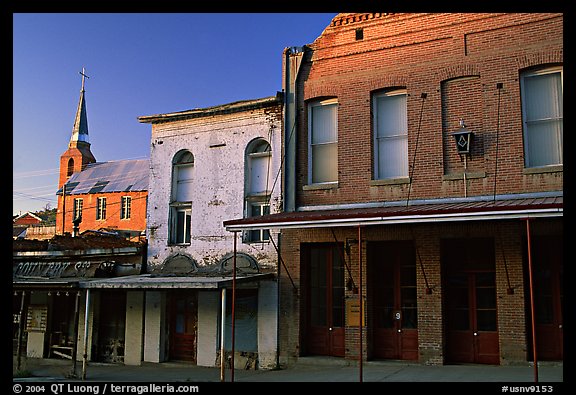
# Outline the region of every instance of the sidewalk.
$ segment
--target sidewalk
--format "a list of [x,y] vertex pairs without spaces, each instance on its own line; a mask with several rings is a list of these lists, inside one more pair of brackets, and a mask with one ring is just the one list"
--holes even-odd
[[[466,365],[427,366],[393,361],[379,362],[372,361],[363,363],[363,382],[515,382],[534,383],[535,370],[532,364],[520,366]],[[163,363],[144,363],[140,366],[132,366],[97,363],[89,363],[86,372],[86,381],[125,382],[220,382],[220,369],[215,367],[202,367],[184,363],[167,362]],[[359,382],[360,370],[356,363],[353,367],[346,361],[310,357],[300,359],[294,367],[278,370],[234,370],[234,382]],[[72,363],[67,360],[29,359],[23,360],[22,369],[30,373],[31,377],[13,378],[13,382],[22,381],[82,381],[78,378],[70,378]],[[563,382],[563,363],[540,363],[538,369],[539,383]],[[82,362],[77,362],[77,373],[80,378],[82,371]],[[228,368],[225,373],[226,381],[230,381],[231,372]]]

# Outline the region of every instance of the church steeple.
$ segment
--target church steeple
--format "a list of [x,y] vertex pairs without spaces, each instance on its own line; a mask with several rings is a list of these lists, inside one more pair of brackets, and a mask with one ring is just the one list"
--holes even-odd
[[89,143],[88,127],[87,118],[84,85],[85,87],[85,78],[89,78],[85,73],[84,67],[80,73],[78,74],[82,75],[82,84],[80,93],[80,97],[77,110],[72,133],[70,144],[71,145],[75,142],[82,142]]
[[78,105],[71,138],[68,145],[68,149],[60,156],[60,166],[59,189],[69,179],[72,174],[82,171],[88,164],[97,162],[90,149],[88,130],[87,116],[85,96],[85,78],[89,78],[85,73],[84,67],[79,74],[82,75],[82,83]]

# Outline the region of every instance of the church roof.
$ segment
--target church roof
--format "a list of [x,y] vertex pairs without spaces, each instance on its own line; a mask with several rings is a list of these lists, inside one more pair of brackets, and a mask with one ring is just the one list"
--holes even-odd
[[71,142],[79,141],[89,143],[88,131],[88,127],[86,107],[85,94],[84,85],[85,77],[87,77],[84,73],[84,69],[80,74],[82,75],[82,84],[78,106],[72,132]]
[[[104,162],[100,162],[88,164],[84,170],[73,174],[65,185],[67,195],[75,195],[93,193],[127,192],[136,191],[148,191],[148,186],[149,164],[149,159],[136,159],[134,160],[124,160]],[[62,194],[62,188],[58,190],[57,194]]]

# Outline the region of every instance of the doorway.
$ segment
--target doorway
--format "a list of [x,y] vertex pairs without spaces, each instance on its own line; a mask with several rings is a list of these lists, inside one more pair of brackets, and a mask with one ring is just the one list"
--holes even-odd
[[442,240],[441,249],[442,262],[444,273],[444,303],[446,352],[445,357],[447,363],[462,363],[499,364],[499,336],[497,322],[495,256],[494,241],[490,238],[459,238]]
[[177,292],[172,294],[170,299],[169,308],[170,312],[169,316],[170,328],[170,359],[196,363],[197,345],[198,299],[196,291],[191,292]]
[[345,325],[344,320],[345,302],[343,248],[342,244],[330,244],[315,244],[303,245],[302,252],[306,292],[306,346],[308,354],[314,355],[345,357]]
[[[531,247],[533,274],[533,284],[535,308],[535,324],[537,351],[538,360],[558,361],[563,360],[563,241],[561,236],[534,236],[531,241]],[[527,329],[530,361],[533,359],[531,332],[531,317],[527,253],[525,251],[525,277]]]
[[367,250],[369,286],[369,296],[372,301],[372,323],[373,327],[372,340],[372,358],[378,359],[418,360],[418,326],[415,249],[412,241],[379,241],[368,243]]

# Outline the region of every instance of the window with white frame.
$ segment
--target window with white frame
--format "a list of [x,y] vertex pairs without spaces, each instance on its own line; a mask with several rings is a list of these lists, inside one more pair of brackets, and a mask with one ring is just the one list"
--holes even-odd
[[329,183],[336,183],[338,179],[338,103],[336,99],[330,99],[310,103],[308,107],[308,128],[309,132],[308,157],[308,184]]
[[374,169],[374,180],[407,177],[408,177],[408,136],[407,113],[407,93],[404,89],[375,93],[372,102],[373,109]]
[[172,219],[171,217],[170,240],[171,244],[189,244],[191,241],[191,205],[184,205],[182,206],[175,206],[171,207],[171,211]]
[[74,219],[83,217],[82,216],[83,204],[83,199],[81,198],[75,198],[74,201],[74,206],[73,217]]
[[271,162],[271,148],[269,143],[263,139],[257,139],[252,142],[249,145],[246,152],[246,165],[247,191],[246,195],[254,195],[263,194],[265,195],[269,194],[273,184]]
[[102,220],[106,219],[106,197],[99,197],[98,196],[97,201],[96,220]]
[[129,196],[123,196],[121,199],[121,219],[130,219],[131,217],[131,202],[132,198]]
[[[245,164],[245,213],[247,217],[252,217],[270,214],[270,195],[273,187],[272,156],[270,144],[264,139],[258,138],[249,143],[246,149]],[[244,232],[243,239],[246,242],[265,242],[269,241],[269,230],[253,230]]]
[[[270,207],[269,203],[265,202],[256,202],[250,203],[249,210],[249,217],[255,217],[270,214]],[[259,229],[257,230],[250,230],[248,234],[248,242],[266,242],[270,240],[270,233],[268,229]]]
[[172,161],[172,194],[170,206],[170,211],[169,244],[189,244],[191,240],[192,183],[193,182],[194,158],[191,152],[187,150],[180,150],[174,157]]
[[524,146],[525,166],[529,168],[563,164],[563,66],[554,67],[526,72],[521,74],[521,91]]
[[176,154],[172,163],[173,167],[172,176],[173,183],[172,184],[172,201],[181,202],[188,201],[192,201],[192,187],[194,164],[194,158],[191,152],[184,150]]

